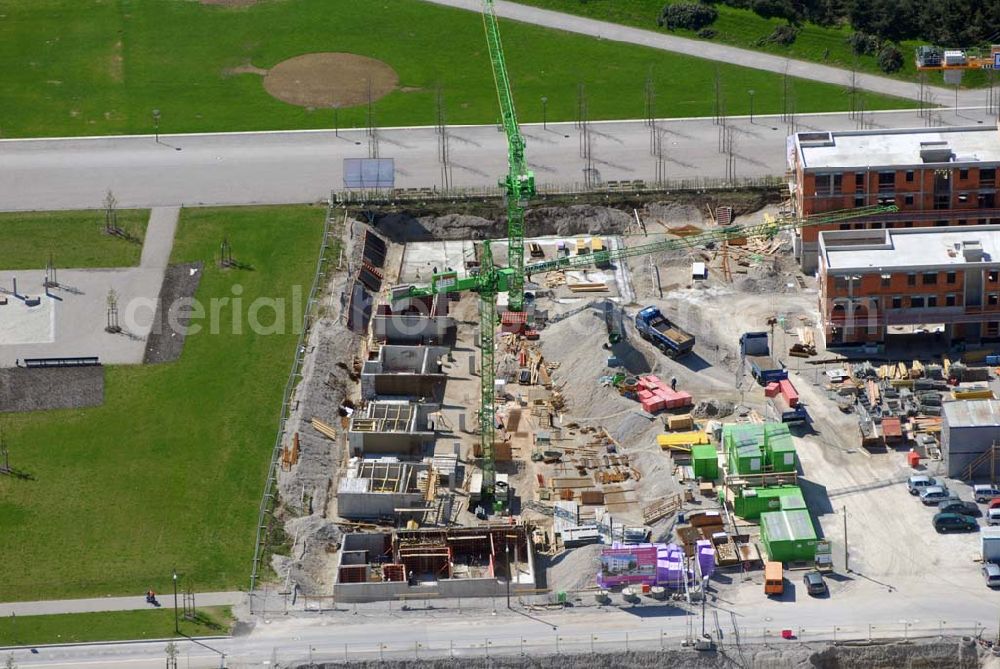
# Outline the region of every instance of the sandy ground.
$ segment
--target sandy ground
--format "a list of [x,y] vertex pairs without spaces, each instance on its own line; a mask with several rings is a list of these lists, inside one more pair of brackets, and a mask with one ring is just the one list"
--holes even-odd
[[370,93],[372,101],[376,101],[394,90],[398,84],[398,75],[389,65],[375,59],[348,53],[313,53],[299,56],[280,62],[268,71],[263,82],[268,93],[284,102],[305,107],[316,107],[351,106],[368,102]]

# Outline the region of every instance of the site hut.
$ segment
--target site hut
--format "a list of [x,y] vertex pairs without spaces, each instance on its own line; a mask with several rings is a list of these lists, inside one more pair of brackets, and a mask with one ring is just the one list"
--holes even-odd
[[718,454],[714,445],[707,444],[695,445],[691,447],[691,457],[694,476],[705,481],[713,481],[719,478]]
[[798,462],[795,445],[788,425],[783,423],[766,423],[764,430],[765,471],[772,472],[791,472],[796,471]]
[[801,489],[796,485],[784,485],[782,486],[754,487],[743,488],[733,499],[733,507],[735,515],[748,520],[758,519],[763,513],[786,510],[806,509]]
[[760,514],[760,537],[770,560],[784,562],[814,561],[816,555],[817,537],[809,512],[805,509],[800,510],[776,511]]
[[406,530],[348,534],[343,537],[342,547],[335,571],[334,596],[338,602],[362,602],[414,598],[448,598],[493,597],[505,595],[509,586],[512,595],[534,592],[536,585],[534,555],[525,525],[496,524],[477,527]]
[[945,461],[949,477],[965,479],[993,479],[999,472],[989,472],[993,465],[1000,471],[1000,451],[993,457],[993,449],[1000,449],[1000,400],[964,400],[944,403],[941,439],[942,456]]
[[996,201],[997,169],[1000,164],[1000,130],[1000,126],[830,132],[816,131],[796,133],[789,138],[788,163],[794,215],[803,217],[820,213],[863,206],[895,204],[900,211],[824,226],[810,226],[801,229],[795,239],[795,256],[800,260],[803,271],[811,274],[817,270],[820,231],[829,230],[865,230],[1000,224],[1000,212]]
[[727,462],[729,473],[743,475],[763,473],[764,457],[763,447],[764,439],[764,425],[738,425],[728,424],[723,427],[723,441],[727,456]]
[[986,340],[1000,341],[1000,224],[971,227],[947,227],[823,232],[820,236],[820,259],[819,276],[822,329],[827,345],[877,343],[887,342],[891,337],[929,333],[942,347],[958,342],[976,343]]

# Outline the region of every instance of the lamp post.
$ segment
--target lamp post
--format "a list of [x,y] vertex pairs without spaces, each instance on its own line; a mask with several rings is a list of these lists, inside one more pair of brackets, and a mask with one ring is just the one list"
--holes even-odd
[[159,143],[158,132],[159,132],[160,110],[158,109],[152,109],[152,117],[154,124],[155,143]]
[[334,103],[333,106],[334,111],[335,133],[335,137],[339,138],[339,111],[340,103]]
[[511,576],[510,563],[510,552],[509,543],[505,542],[505,548],[507,572],[506,597],[507,599],[507,608],[510,609],[511,608],[510,597],[510,585],[512,574]]
[[175,568],[172,575],[174,594],[174,601],[175,623],[175,634],[179,635],[178,602],[177,596],[178,575]]
[[754,99],[755,91],[753,88],[748,90],[750,106],[749,107],[750,111],[749,115],[751,125],[754,121]]
[[543,120],[543,130],[547,130],[547,103],[548,99],[547,96],[542,96],[541,99],[542,104]]

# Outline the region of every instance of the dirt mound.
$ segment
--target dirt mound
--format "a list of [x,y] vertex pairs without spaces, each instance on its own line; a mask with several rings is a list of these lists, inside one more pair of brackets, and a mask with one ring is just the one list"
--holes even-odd
[[305,107],[351,106],[367,103],[370,85],[372,100],[378,100],[396,89],[399,79],[395,71],[385,63],[368,57],[347,53],[313,53],[294,57],[279,63],[269,70],[264,77],[264,86],[268,93],[284,102]]

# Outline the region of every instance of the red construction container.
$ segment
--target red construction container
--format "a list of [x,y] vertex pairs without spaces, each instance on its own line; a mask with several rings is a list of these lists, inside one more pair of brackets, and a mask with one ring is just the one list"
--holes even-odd
[[799,396],[795,388],[789,380],[785,379],[779,383],[781,393],[784,397],[789,407],[793,408],[797,406],[799,401]]
[[780,390],[780,386],[778,382],[773,382],[768,384],[765,388],[764,392],[766,397],[770,398],[774,398],[779,394]]
[[649,413],[655,413],[664,409],[664,400],[654,395],[653,397],[641,402],[643,410]]
[[920,456],[916,451],[911,449],[907,455],[907,460],[910,467],[915,469],[919,466],[920,460]]
[[655,395],[651,391],[647,390],[640,390],[637,392],[637,396],[640,402],[647,402],[653,399]]

